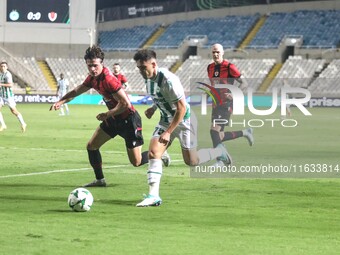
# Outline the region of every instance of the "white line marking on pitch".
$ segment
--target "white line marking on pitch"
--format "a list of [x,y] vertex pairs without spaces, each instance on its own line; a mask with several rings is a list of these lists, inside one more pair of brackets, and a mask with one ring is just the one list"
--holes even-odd
[[[92,170],[92,168],[79,168],[77,169],[70,169],[54,170],[41,172],[37,172],[21,174],[16,174],[10,175],[0,176],[0,179],[10,178],[17,177],[22,177],[38,175],[43,175],[56,173],[71,172],[76,172],[81,171]],[[106,166],[105,169],[116,168],[131,166],[133,165],[116,165],[114,166]],[[172,162],[182,162],[182,160],[172,160]]]
[[[22,174],[16,174],[12,175],[0,176],[0,179],[15,177],[31,176],[36,175],[41,175],[55,173],[71,172],[84,171],[88,170],[92,170],[92,168],[80,168],[78,169],[70,169],[58,170],[54,170],[42,172],[37,172]],[[107,168],[111,168],[126,167],[126,165],[115,165],[117,166],[105,167]]]

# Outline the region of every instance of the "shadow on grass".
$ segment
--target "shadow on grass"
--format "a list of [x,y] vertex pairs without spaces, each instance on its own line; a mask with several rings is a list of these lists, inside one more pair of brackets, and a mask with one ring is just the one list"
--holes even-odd
[[65,209],[53,209],[49,210],[46,210],[46,212],[57,213],[75,213],[75,211],[72,211],[70,208],[69,210]]
[[116,205],[129,206],[135,206],[138,202],[139,201],[131,200],[126,200],[110,199],[101,199],[94,202],[99,203],[100,203],[108,205],[114,205],[112,204]]

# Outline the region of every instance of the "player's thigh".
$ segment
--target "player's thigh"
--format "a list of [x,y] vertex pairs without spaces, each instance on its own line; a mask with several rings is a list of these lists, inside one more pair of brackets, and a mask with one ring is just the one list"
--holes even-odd
[[139,166],[141,164],[142,156],[141,157],[142,150],[142,146],[136,146],[138,147],[131,148],[127,148],[127,152],[130,163],[134,166]]
[[196,148],[197,146],[197,120],[194,114],[192,114],[190,118],[191,119],[182,120],[172,133],[171,136],[171,141],[172,141],[176,138],[178,139],[182,149],[191,150],[189,149]]
[[15,109],[16,107],[16,103],[14,99],[14,97],[9,97],[11,98],[5,99],[5,103],[12,109],[12,108]]
[[93,134],[87,145],[87,149],[94,150],[98,149],[109,140],[111,139],[111,136],[110,136],[103,130],[99,127],[97,127],[97,128]]
[[14,115],[18,115],[19,113],[19,112],[16,107],[17,106],[10,105],[9,103],[9,107],[11,111]]

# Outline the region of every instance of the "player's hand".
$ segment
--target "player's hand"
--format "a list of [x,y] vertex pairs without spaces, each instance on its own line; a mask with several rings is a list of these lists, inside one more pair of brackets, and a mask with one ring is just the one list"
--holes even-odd
[[165,145],[167,145],[170,141],[170,133],[166,131],[162,133],[159,138],[159,142]]
[[97,120],[101,121],[105,121],[109,116],[108,117],[108,113],[101,113],[96,116]]
[[225,93],[226,98],[229,100],[233,100],[233,97],[231,93]]
[[59,110],[62,104],[59,102],[54,103],[50,108],[50,112],[52,110]]
[[149,119],[152,117],[155,111],[155,109],[151,107],[144,111],[146,117]]

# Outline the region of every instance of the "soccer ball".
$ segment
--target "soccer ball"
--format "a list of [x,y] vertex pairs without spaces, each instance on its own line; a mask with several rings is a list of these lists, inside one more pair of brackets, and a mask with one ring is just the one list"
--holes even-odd
[[90,210],[93,203],[93,197],[91,193],[91,192],[84,188],[77,188],[71,192],[68,197],[68,204],[70,208],[72,208],[73,211],[80,212],[85,212]]

